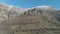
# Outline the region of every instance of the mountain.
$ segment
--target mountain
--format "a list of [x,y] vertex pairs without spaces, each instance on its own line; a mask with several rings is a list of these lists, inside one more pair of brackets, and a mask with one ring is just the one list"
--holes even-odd
[[[22,8],[18,8],[13,6],[0,5],[2,7],[0,8],[0,15],[2,15],[2,16],[0,17],[1,18],[1,20],[0,20],[0,34],[60,34],[60,10],[57,10],[56,8],[50,6],[37,6],[38,7],[28,8],[28,9],[22,9]],[[3,16],[4,18],[2,18]],[[2,19],[4,19],[3,21]],[[4,7],[3,7],[4,6]],[[3,15],[2,14],[3,14]],[[2,21],[1,20],[2,20]]]
[[9,19],[15,18],[14,17],[19,15],[19,11],[20,13],[23,9],[15,7],[16,6],[10,6],[2,4],[0,4],[0,20],[4,20]]
[[60,20],[59,16],[60,18],[60,11],[53,7],[49,6],[38,6],[36,7],[25,9],[23,13],[19,15],[23,16],[27,16],[28,14],[28,16],[33,15],[44,15],[49,17],[53,16],[54,17],[58,20]]

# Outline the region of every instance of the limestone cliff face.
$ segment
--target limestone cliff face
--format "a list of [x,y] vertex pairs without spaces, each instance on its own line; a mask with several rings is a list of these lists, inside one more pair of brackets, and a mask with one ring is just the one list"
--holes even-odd
[[23,13],[19,15],[24,16],[36,15],[34,16],[39,15],[43,15],[48,17],[52,17],[52,16],[59,20],[60,20],[59,16],[60,18],[60,11],[53,7],[49,6],[38,6],[36,7],[25,9]]
[[22,14],[25,15],[23,14],[27,15],[31,15],[35,14],[38,15],[39,13],[39,15],[44,13],[48,13],[47,12],[52,14],[52,13],[57,11],[58,10],[50,6],[37,6],[37,7],[25,9],[24,13]]
[[[23,9],[11,6],[11,7],[3,5],[0,5],[1,6],[0,11],[0,19],[1,17],[0,22],[1,20],[0,25],[0,34],[60,34],[60,20],[59,22],[60,19],[57,17],[60,17],[60,11],[59,11],[56,9],[52,7],[48,6],[40,6],[32,8],[27,9]],[[2,10],[2,8],[3,8],[3,9]],[[4,21],[1,21],[2,20]]]

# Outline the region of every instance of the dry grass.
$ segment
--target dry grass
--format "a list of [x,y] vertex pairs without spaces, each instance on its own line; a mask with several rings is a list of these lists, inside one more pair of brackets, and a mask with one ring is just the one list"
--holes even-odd
[[[15,19],[11,20],[7,21],[9,20],[7,20],[1,23],[6,23],[4,24],[8,23],[9,24],[7,28],[9,27],[10,28],[10,31],[8,32],[15,34],[56,34],[54,33],[59,34],[60,34],[60,26],[58,26],[58,22],[59,24],[58,20],[56,23],[56,19],[55,19],[52,17],[47,17],[42,15],[38,16],[35,16],[31,15],[33,16],[20,16]],[[5,25],[5,27],[6,27],[6,26]],[[8,30],[9,30],[9,29],[8,29]]]

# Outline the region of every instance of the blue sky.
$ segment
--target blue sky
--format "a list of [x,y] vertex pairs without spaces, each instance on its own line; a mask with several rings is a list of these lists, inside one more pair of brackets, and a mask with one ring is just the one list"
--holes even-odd
[[23,8],[29,8],[37,6],[47,6],[45,5],[49,6],[53,6],[57,8],[58,9],[60,9],[60,0],[0,0],[0,3],[2,3],[15,6]]

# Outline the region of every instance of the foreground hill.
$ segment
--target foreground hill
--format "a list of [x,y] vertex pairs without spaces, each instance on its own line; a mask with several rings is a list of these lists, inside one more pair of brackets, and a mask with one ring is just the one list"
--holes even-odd
[[42,15],[38,16],[40,15],[36,16],[30,15],[32,16],[23,16],[25,17],[21,16],[17,17],[16,19],[10,20],[6,20],[2,22],[1,21],[1,25],[4,26],[0,28],[2,29],[0,30],[5,31],[5,33],[18,34],[60,34],[60,22],[58,21],[53,17],[49,17]]
[[[7,19],[3,20],[0,22],[0,34],[60,34],[60,21],[59,21],[60,19],[58,17],[60,17],[59,11],[56,9],[52,7],[49,6],[38,6],[39,7],[29,8],[29,9],[20,10],[24,12],[21,12],[19,11],[18,13],[15,8],[15,11],[11,10],[10,12],[8,11],[7,12],[9,12],[7,15],[8,15]],[[10,15],[13,15],[13,17],[11,17]],[[14,12],[18,14],[14,14]],[[4,11],[5,12],[5,11]],[[12,12],[11,11],[12,11]],[[16,11],[16,12],[15,11]],[[11,13],[10,12],[11,12]],[[20,13],[19,12],[20,12]],[[4,14],[5,15],[5,14]],[[15,17],[14,17],[15,16]],[[11,17],[11,18],[10,17]]]

